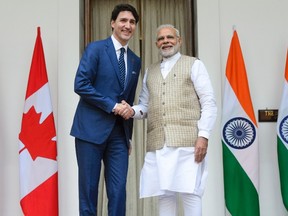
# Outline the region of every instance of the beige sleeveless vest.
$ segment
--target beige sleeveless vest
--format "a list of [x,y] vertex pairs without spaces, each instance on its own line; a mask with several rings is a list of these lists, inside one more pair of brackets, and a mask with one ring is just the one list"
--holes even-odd
[[147,134],[147,144],[146,151],[154,151],[163,148],[165,142],[169,147],[189,147],[194,146],[198,135],[197,121],[200,119],[200,105],[198,97],[195,91],[194,86],[191,80],[191,68],[196,58],[182,55],[176,63],[165,79],[164,80],[160,70],[160,62],[153,64],[148,68],[147,79],[147,85],[149,93],[148,123]]

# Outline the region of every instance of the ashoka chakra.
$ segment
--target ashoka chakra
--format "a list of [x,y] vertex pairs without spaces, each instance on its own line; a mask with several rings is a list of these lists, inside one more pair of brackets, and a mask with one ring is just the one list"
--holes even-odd
[[283,118],[279,126],[279,130],[281,138],[287,143],[288,143],[288,116],[284,117],[286,118]]
[[254,126],[251,121],[245,118],[240,117],[236,117],[236,118],[231,119],[224,125],[223,130],[223,136],[224,140],[227,144],[233,148],[239,149],[243,149],[248,147],[254,142],[256,135],[256,131]]

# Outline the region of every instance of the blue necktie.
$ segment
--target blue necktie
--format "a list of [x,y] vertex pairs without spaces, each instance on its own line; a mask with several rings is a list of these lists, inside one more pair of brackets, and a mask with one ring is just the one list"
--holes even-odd
[[123,48],[120,49],[121,51],[118,64],[119,64],[120,80],[122,89],[124,89],[125,77],[125,65],[124,56],[125,48],[121,47]]

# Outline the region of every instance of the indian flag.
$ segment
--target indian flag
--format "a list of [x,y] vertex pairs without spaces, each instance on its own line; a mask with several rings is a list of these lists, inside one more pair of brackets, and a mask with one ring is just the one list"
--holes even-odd
[[244,61],[237,32],[234,31],[230,46],[229,54],[227,60],[225,86],[223,98],[222,125],[222,136],[223,158],[225,199],[226,211],[226,215],[239,216],[260,216],[258,190],[259,183],[258,180],[258,137],[257,130],[258,130],[251,99]]
[[284,85],[281,103],[278,114],[277,129],[277,143],[278,161],[279,167],[280,181],[282,197],[284,205],[287,211],[288,211],[288,50],[287,53],[286,57],[285,78]]

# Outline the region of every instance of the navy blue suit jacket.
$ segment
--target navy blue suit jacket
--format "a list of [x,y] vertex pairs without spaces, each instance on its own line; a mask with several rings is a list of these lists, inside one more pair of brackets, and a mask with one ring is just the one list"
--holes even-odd
[[[80,99],[75,114],[71,131],[71,135],[75,137],[92,143],[101,144],[107,139],[113,128],[117,117],[111,112],[116,103],[120,103],[123,99],[131,105],[133,105],[141,64],[140,58],[137,56],[128,48],[127,53],[127,73],[124,91],[121,90],[119,72],[118,61],[113,43],[111,37],[107,38],[107,39],[90,43],[85,50],[82,57],[75,77],[74,90],[80,97]],[[127,142],[127,146],[132,136],[133,123],[133,119],[124,120],[124,126]]]

